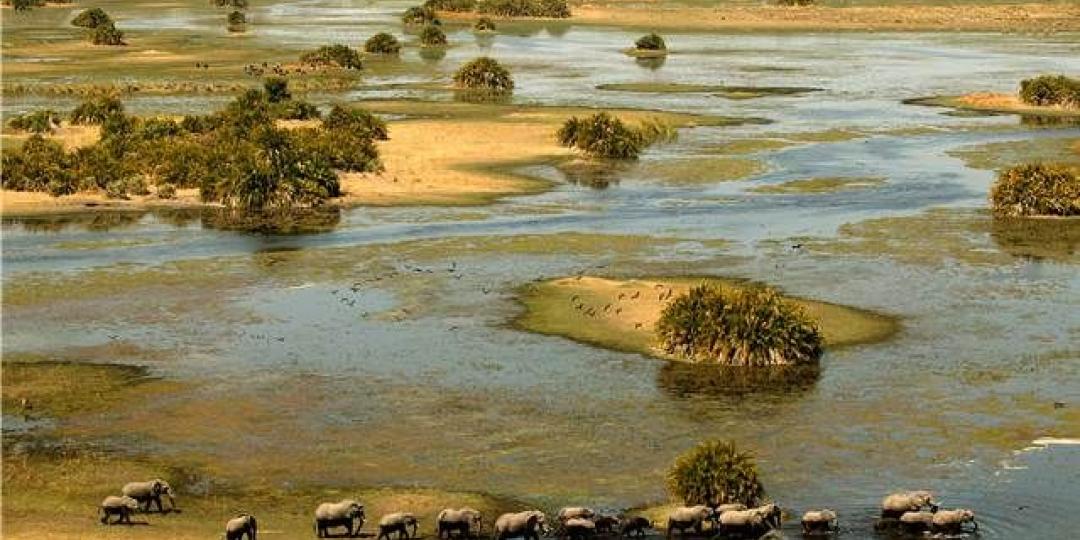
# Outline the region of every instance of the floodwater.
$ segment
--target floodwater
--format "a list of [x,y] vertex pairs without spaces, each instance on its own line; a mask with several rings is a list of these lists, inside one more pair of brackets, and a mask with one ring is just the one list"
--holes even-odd
[[[509,494],[551,505],[575,503],[621,508],[663,500],[663,472],[676,454],[705,437],[731,438],[759,455],[767,489],[785,508],[839,508],[847,538],[874,537],[870,524],[880,496],[894,489],[934,488],[948,506],[971,506],[979,512],[982,538],[1066,538],[1080,523],[1080,446],[1060,444],[1030,446],[1035,438],[1080,436],[1080,286],[1075,222],[1065,222],[1052,238],[1027,238],[1052,252],[1036,257],[994,227],[983,206],[994,172],[971,168],[948,151],[985,143],[1080,138],[1076,125],[1032,122],[1013,116],[957,117],[942,109],[903,105],[904,98],[964,91],[1011,91],[1019,79],[1044,71],[1080,72],[1080,36],[846,33],[665,35],[673,52],[661,66],[641,66],[620,52],[639,32],[565,25],[517,24],[488,41],[463,30],[448,32],[453,45],[438,62],[404,54],[402,68],[364,80],[372,85],[445,79],[460,62],[484,52],[508,63],[517,80],[516,103],[633,107],[766,118],[772,123],[683,130],[678,142],[649,150],[638,165],[614,172],[606,189],[569,182],[560,171],[543,167],[522,171],[558,181],[550,192],[472,208],[361,208],[342,212],[337,228],[317,235],[255,236],[204,228],[198,215],[128,214],[3,220],[4,350],[140,363],[139,355],[108,358],[111,341],[151,350],[156,374],[197,383],[199,389],[144,410],[114,413],[129,422],[76,421],[79,436],[106,442],[135,436],[164,453],[210,460],[235,474],[258,473],[281,483],[426,485]],[[903,331],[886,342],[826,352],[819,379],[804,388],[733,394],[659,361],[515,330],[513,289],[537,279],[581,272],[616,275],[712,274],[757,279],[798,295],[880,311],[900,318]],[[340,1],[273,4],[255,10],[267,23],[253,39],[298,51],[330,40],[322,30],[353,42],[377,30],[400,31],[394,20],[402,5]],[[717,148],[733,140],[821,134],[824,140],[731,157],[761,160],[762,171],[737,181],[708,182],[709,166],[694,168],[695,182],[655,174],[657,164],[717,158]],[[706,94],[647,94],[597,90],[597,84],[642,81],[823,88],[807,95],[731,100]],[[761,194],[750,189],[799,179],[840,176],[884,178],[882,185],[827,194]],[[218,98],[138,96],[129,101],[135,111],[173,113],[212,107]],[[256,420],[249,437],[238,441],[195,426],[211,414]],[[450,99],[444,92],[396,87],[318,97],[323,102],[393,96]],[[173,9],[157,14],[178,32],[215,24]],[[139,427],[165,414],[183,437]],[[72,291],[33,302],[26,293],[51,287]],[[40,97],[5,102],[8,112],[33,105]],[[873,227],[850,226],[889,217]]]

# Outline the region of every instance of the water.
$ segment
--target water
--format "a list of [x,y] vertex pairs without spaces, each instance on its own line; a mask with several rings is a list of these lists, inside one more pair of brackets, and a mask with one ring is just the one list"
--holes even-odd
[[[477,208],[362,208],[345,211],[337,228],[325,234],[279,237],[246,235],[203,228],[197,215],[134,214],[3,220],[3,280],[8,292],[62,285],[73,293],[46,303],[4,303],[4,353],[68,354],[109,343],[111,334],[168,357],[152,366],[157,374],[198,383],[200,390],[142,410],[116,413],[123,422],[89,426],[91,437],[107,440],[132,435],[118,426],[160,425],[187,435],[167,447],[178,456],[211,456],[223,471],[314,483],[432,485],[518,495],[553,504],[577,502],[624,507],[663,499],[662,472],[676,454],[706,436],[732,438],[759,454],[768,490],[788,508],[833,507],[842,513],[846,537],[873,537],[869,524],[882,494],[895,489],[932,487],[948,505],[976,508],[983,538],[1065,538],[1080,523],[1066,503],[1080,498],[1077,446],[1060,445],[1020,452],[1040,436],[1078,437],[1080,294],[1075,246],[1051,258],[1027,257],[996,235],[982,209],[993,172],[968,168],[947,150],[985,142],[1080,137],[1076,126],[1032,127],[1011,116],[957,118],[938,109],[900,104],[900,99],[959,91],[1012,91],[1019,79],[1043,71],[1080,72],[1080,40],[1071,35],[1049,38],[988,34],[666,34],[673,52],[659,69],[642,68],[620,52],[638,33],[613,29],[513,24],[489,43],[452,29],[445,59],[424,63],[407,50],[400,67],[365,81],[373,84],[446,78],[459,63],[484,52],[508,63],[517,78],[516,102],[556,105],[616,106],[769,118],[772,124],[684,130],[678,143],[653,149],[605,190],[561,182],[550,192]],[[584,271],[630,275],[704,273],[764,280],[794,294],[882,311],[902,318],[902,332],[884,343],[827,352],[819,379],[796,391],[731,396],[653,359],[595,349],[553,337],[525,334],[506,325],[519,312],[511,289],[532,280]],[[294,50],[396,27],[397,3],[303,2],[259,7],[255,46]],[[736,139],[831,130],[855,130],[855,137],[744,156],[765,162],[765,172],[735,183],[667,183],[648,172],[647,164],[709,155],[711,147]],[[735,101],[704,94],[651,95],[597,90],[597,84],[636,81],[822,87],[816,94]],[[822,195],[763,195],[750,188],[819,176],[880,176],[881,187]],[[222,98],[137,96],[128,101],[133,111],[172,113],[213,108]],[[198,428],[198,419],[218,415],[252,420],[252,443],[239,445]],[[851,250],[843,225],[892,216],[878,250]],[[218,24],[184,10],[164,10],[129,27],[189,29]],[[904,234],[932,207],[945,207],[963,226],[916,238]],[[596,241],[579,252],[562,246],[562,233],[656,236],[679,243]],[[445,92],[405,88],[393,94],[448,100]],[[32,106],[41,98],[5,99],[5,112]],[[387,90],[362,90],[325,101],[388,95]],[[553,235],[514,249],[514,237]],[[529,172],[562,180],[559,171],[538,168]],[[808,238],[810,249],[794,252],[787,245]],[[727,240],[719,252],[697,242]]]

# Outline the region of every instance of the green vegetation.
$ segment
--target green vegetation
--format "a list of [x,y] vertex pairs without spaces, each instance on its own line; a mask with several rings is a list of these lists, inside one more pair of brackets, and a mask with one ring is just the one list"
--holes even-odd
[[990,193],[991,205],[995,215],[1005,217],[1047,216],[1080,216],[1080,176],[1075,169],[1064,165],[1044,164],[1024,164],[1007,169],[1001,172]]
[[61,115],[55,111],[50,109],[42,109],[13,117],[7,124],[14,130],[36,133],[44,133],[51,132],[60,125],[61,119]]
[[401,49],[401,44],[394,36],[388,33],[382,32],[372,36],[365,42],[364,47],[365,52],[375,54],[385,54],[390,55],[399,53]]
[[112,22],[112,20],[105,11],[100,8],[95,7],[83,11],[72,20],[71,24],[80,27],[90,29],[96,28],[102,25]]
[[386,123],[380,118],[363,109],[353,109],[335,105],[323,120],[322,124],[325,129],[332,130],[343,130],[356,133],[375,140],[388,140],[388,132]]
[[[36,7],[42,7],[46,5],[46,0],[4,0],[3,5],[9,5],[16,11],[27,11]],[[73,0],[61,0],[56,3],[69,3]]]
[[99,26],[90,31],[90,40],[95,45],[118,46],[126,45],[123,39],[123,33],[116,28],[112,22]]
[[1045,106],[1080,107],[1080,80],[1061,75],[1044,75],[1021,81],[1019,95],[1021,100],[1028,105]]
[[101,94],[103,95],[94,96],[86,100],[76,107],[71,114],[70,119],[73,124],[103,124],[110,116],[123,113],[123,105],[115,96]]
[[419,35],[420,39],[421,45],[425,47],[440,47],[448,44],[446,35],[439,26],[430,24],[425,26],[424,26]]
[[636,40],[635,47],[640,50],[644,50],[659,51],[667,49],[665,41],[661,36],[655,33],[650,33]]
[[467,90],[495,94],[508,94],[512,92],[514,87],[514,82],[509,71],[495,60],[489,57],[479,57],[461,66],[454,76],[455,85],[459,88]]
[[410,26],[414,25],[419,26],[432,24],[437,25],[441,24],[436,15],[435,10],[430,7],[424,6],[415,6],[407,9],[402,16],[403,23]]
[[476,7],[476,12],[506,17],[555,18],[568,18],[571,14],[566,0],[481,0]]
[[768,287],[724,288],[702,283],[672,301],[664,309],[655,328],[661,349],[667,354],[692,361],[744,366],[767,366],[805,364],[817,361],[822,351],[822,337],[817,324],[798,306],[782,298],[778,292]]
[[437,11],[460,12],[469,12],[475,9],[477,2],[476,0],[427,0],[422,7]]
[[688,505],[705,505],[714,506],[731,503],[739,503],[749,506],[755,506],[761,502],[765,494],[753,455],[748,452],[739,452],[732,441],[707,440],[679,456],[667,473],[667,485],[670,493]]
[[306,64],[318,67],[338,67],[346,69],[362,69],[362,62],[360,52],[343,44],[323,45],[316,50],[303,53],[300,57],[300,61]]
[[849,190],[865,189],[885,184],[885,179],[880,177],[818,177],[803,179],[793,180],[778,184],[773,184],[756,187],[750,190],[757,193],[782,194],[815,194],[830,193]]
[[246,15],[242,12],[237,10],[229,13],[227,17],[227,29],[231,32],[242,32],[247,22]]
[[249,4],[248,0],[211,0],[212,5],[221,8],[229,8],[241,10],[249,8]]
[[473,24],[473,30],[479,32],[492,32],[496,30],[496,26],[494,22],[488,17],[481,17]]
[[117,29],[113,20],[101,8],[92,8],[82,12],[72,20],[72,25],[82,27],[88,29],[88,37],[93,44],[114,46],[125,45],[123,38],[123,33]]
[[605,112],[601,112],[584,118],[570,117],[556,133],[559,143],[564,146],[577,149],[591,157],[619,159],[636,159],[643,149],[654,142],[675,139],[676,133],[670,125],[656,120],[645,120],[636,128],[628,126],[619,119]]

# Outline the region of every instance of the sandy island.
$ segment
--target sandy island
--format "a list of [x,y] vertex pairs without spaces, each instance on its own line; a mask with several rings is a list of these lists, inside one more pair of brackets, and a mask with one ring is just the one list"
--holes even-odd
[[[524,287],[519,298],[526,310],[514,323],[523,330],[564,337],[581,342],[617,350],[667,358],[656,346],[654,327],[667,302],[705,280],[726,288],[742,286],[738,281],[713,278],[674,277],[621,280],[586,276],[576,276],[552,280]],[[838,347],[884,340],[899,330],[899,322],[891,317],[845,306],[794,297],[787,298],[802,306],[820,326],[827,347]],[[584,306],[580,309],[575,308],[571,299]]]

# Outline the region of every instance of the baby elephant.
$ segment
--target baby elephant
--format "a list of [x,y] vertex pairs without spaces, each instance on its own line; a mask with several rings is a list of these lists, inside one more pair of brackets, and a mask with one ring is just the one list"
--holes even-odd
[[565,537],[571,540],[586,540],[596,535],[596,528],[595,524],[591,519],[575,517],[564,520],[563,527]]
[[825,534],[838,531],[838,517],[835,511],[827,509],[806,511],[803,516],[801,522],[803,533],[804,535],[819,534]]
[[933,514],[931,529],[933,533],[958,534],[962,532],[964,523],[972,523],[974,526],[974,531],[978,531],[978,524],[975,520],[975,515],[973,511],[968,509],[957,509],[953,510],[942,510]]
[[349,538],[359,533],[365,521],[364,506],[355,500],[346,499],[336,503],[324,502],[315,509],[315,528],[317,537],[327,537],[329,533],[328,529],[332,527],[344,527]]
[[644,537],[652,526],[648,518],[641,516],[625,517],[620,523],[620,535],[625,537],[636,536]]
[[931,512],[935,512],[938,507],[931,492],[927,491],[911,491],[909,492],[894,493],[885,497],[882,502],[882,512],[881,517],[887,519],[895,519],[900,518],[905,512],[917,512],[921,510],[925,507],[929,508]]
[[254,516],[247,514],[241,514],[226,523],[225,540],[239,540],[246,537],[249,540],[257,540],[257,523]]
[[[101,503],[99,509],[101,516],[100,520],[102,524],[115,524],[122,523],[131,524],[131,514],[135,513],[138,509],[138,503],[135,499],[125,496],[108,496]],[[117,516],[117,520],[110,523],[109,516]]]
[[415,537],[418,526],[418,520],[413,514],[404,512],[397,512],[385,515],[379,520],[379,531],[377,539],[381,539],[385,538],[389,540],[392,533],[397,533],[399,539],[404,539],[411,538],[407,528],[412,526],[412,537]]
[[175,510],[175,502],[173,498],[173,490],[164,480],[158,479],[142,482],[131,482],[123,486],[122,491],[123,495],[133,498],[143,505],[143,511],[149,512],[152,504],[156,504],[158,511],[163,512],[162,500],[161,499],[162,495],[167,496],[170,502],[171,507]]

